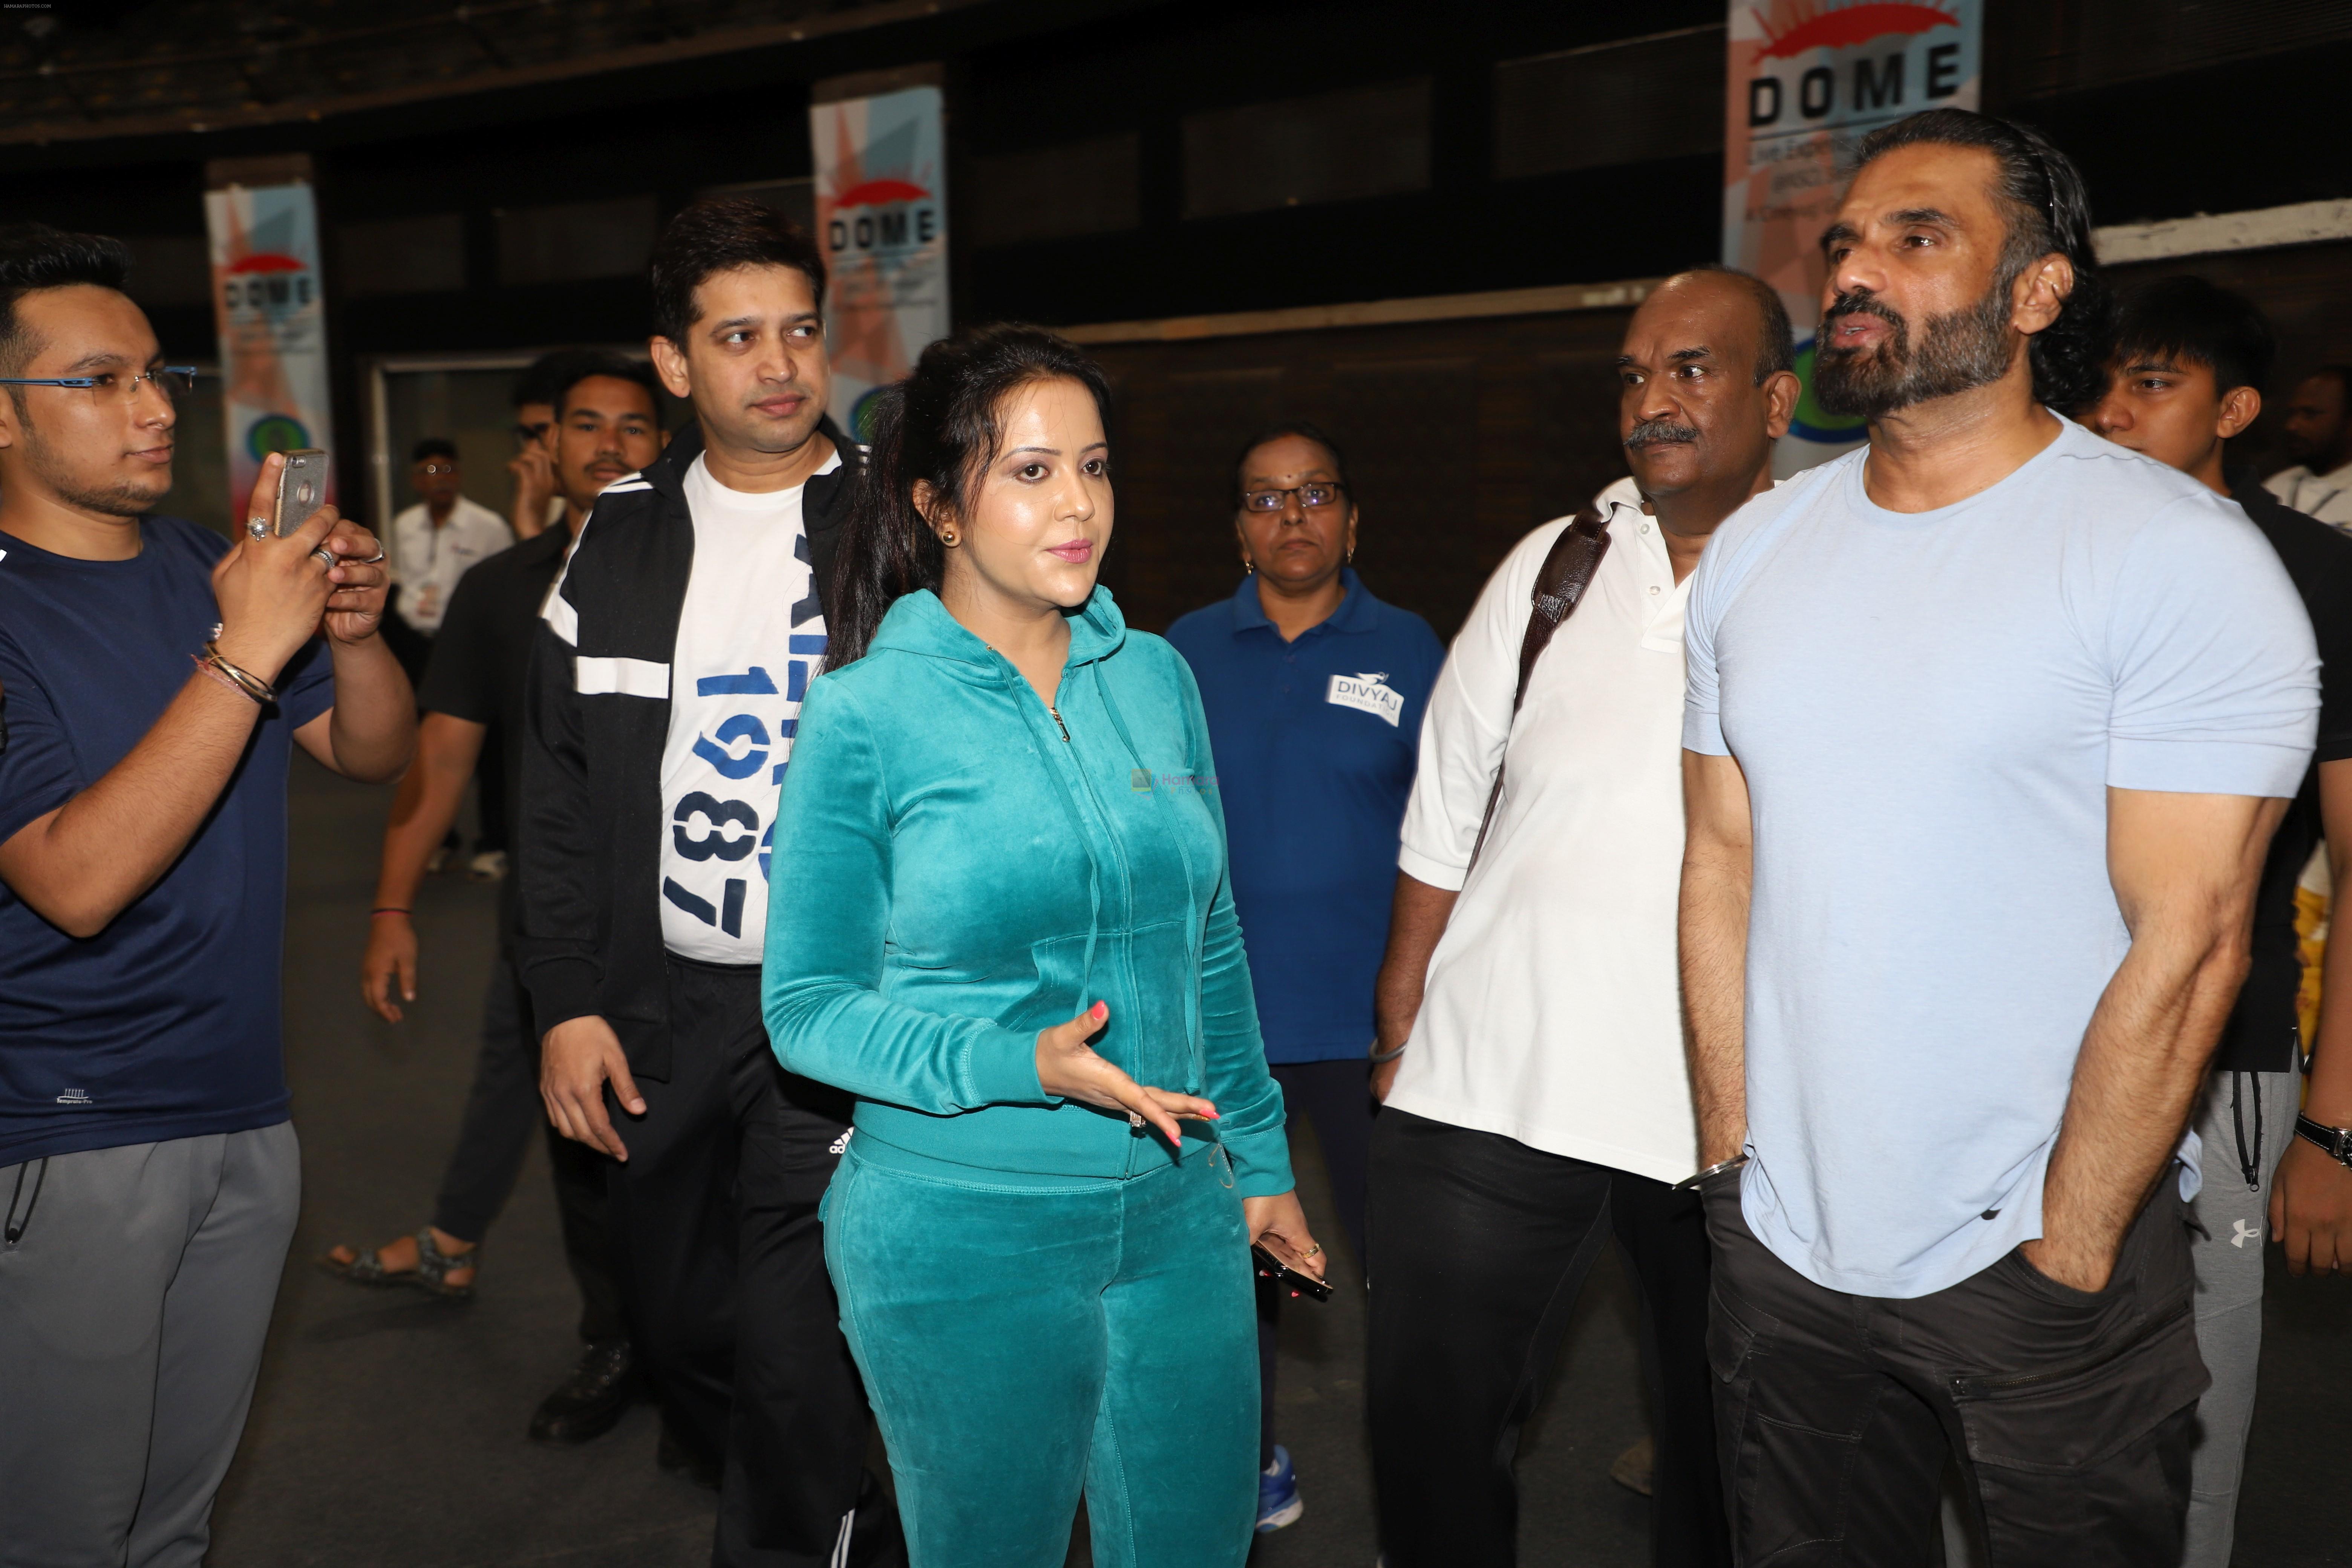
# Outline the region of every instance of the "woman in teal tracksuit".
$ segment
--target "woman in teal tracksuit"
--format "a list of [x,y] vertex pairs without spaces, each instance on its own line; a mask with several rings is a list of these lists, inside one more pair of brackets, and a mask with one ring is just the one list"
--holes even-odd
[[1129,631],[1095,578],[1112,519],[1101,374],[1069,344],[1036,329],[998,327],[936,344],[878,409],[869,477],[843,537],[828,665],[802,708],[775,833],[763,995],[768,1029],[785,1067],[857,1095],[855,1128],[825,1202],[826,1250],[849,1342],[882,1423],[915,1568],[1048,1568],[1062,1562],[1082,1486],[1097,1563],[1232,1568],[1245,1558],[1256,1509],[1256,1384],[1250,1240],[1317,1274],[1322,1262],[1291,1189],[1281,1095],[1266,1071],[1233,900],[1205,722],[1187,666],[1160,638]]

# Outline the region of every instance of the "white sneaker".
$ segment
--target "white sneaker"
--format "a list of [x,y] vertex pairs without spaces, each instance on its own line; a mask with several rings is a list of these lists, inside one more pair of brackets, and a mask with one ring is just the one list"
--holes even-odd
[[509,868],[509,856],[504,850],[488,850],[476,854],[468,864],[468,876],[473,881],[494,882],[501,880],[507,876]]

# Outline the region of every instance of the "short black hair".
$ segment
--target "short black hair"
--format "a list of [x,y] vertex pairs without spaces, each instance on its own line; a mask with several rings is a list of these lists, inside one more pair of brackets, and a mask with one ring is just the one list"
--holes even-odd
[[703,198],[688,205],[671,219],[656,243],[649,265],[654,333],[682,345],[697,317],[695,292],[712,275],[741,267],[773,266],[796,268],[808,279],[818,310],[823,309],[826,283],[824,261],[816,243],[808,232],[771,206],[745,198]]
[[1317,424],[1304,420],[1291,420],[1263,429],[1244,442],[1235,454],[1233,464],[1234,479],[1234,507],[1241,506],[1243,473],[1248,458],[1255,450],[1276,440],[1296,437],[1320,446],[1329,455],[1333,469],[1342,488],[1352,500],[1353,491],[1349,482],[1345,454],[1337,441]]
[[576,379],[575,366],[582,363],[606,357],[610,351],[574,346],[557,349],[541,355],[520,374],[513,387],[509,405],[519,409],[530,404],[554,404],[562,388]]
[[1712,261],[1689,269],[1683,275],[1719,276],[1733,281],[1748,295],[1758,310],[1759,334],[1752,383],[1758,386],[1773,374],[1794,372],[1793,334],[1786,307],[1775,287],[1748,272]]
[[570,393],[581,383],[594,377],[611,378],[643,386],[647,392],[657,416],[660,407],[660,384],[649,363],[611,351],[587,350],[578,352],[565,361],[564,374],[549,399],[556,417],[562,419]]
[[429,437],[418,440],[412,448],[411,462],[422,462],[432,458],[445,458],[456,462],[459,456],[457,447],[453,441],[446,437]]
[[1901,147],[1937,144],[1983,149],[1992,154],[1998,169],[1996,193],[2010,210],[2008,232],[1997,268],[1997,284],[2004,289],[2032,264],[2052,252],[2065,256],[2072,263],[2076,282],[2053,321],[2028,341],[2035,398],[2050,408],[2070,414],[2096,402],[2105,394],[2111,300],[2094,247],[2091,208],[2084,182],[2074,163],[2039,131],[2023,123],[1959,109],[1944,108],[1916,113],[1871,132],[1861,143],[1856,170]]
[[2249,385],[2260,393],[2266,384],[2275,355],[2275,342],[2265,317],[2249,300],[2195,275],[2177,275],[2153,280],[2124,294],[2117,304],[2111,362],[2121,366],[2147,360],[2183,360],[2205,365],[2213,374],[2217,394]]
[[131,261],[126,246],[109,237],[62,231],[40,222],[0,226],[0,373],[13,374],[40,351],[41,345],[24,327],[16,310],[18,300],[28,291],[85,284],[122,291]]

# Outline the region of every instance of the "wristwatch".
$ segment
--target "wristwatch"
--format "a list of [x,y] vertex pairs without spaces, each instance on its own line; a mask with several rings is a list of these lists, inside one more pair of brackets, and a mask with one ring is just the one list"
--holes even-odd
[[2352,1129],[2329,1127],[2305,1115],[2298,1114],[2295,1125],[2295,1134],[2316,1145],[2331,1158],[2352,1170]]

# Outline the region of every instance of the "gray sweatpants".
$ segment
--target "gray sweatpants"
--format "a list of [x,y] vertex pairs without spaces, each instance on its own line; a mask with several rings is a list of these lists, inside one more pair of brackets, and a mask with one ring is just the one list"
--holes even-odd
[[299,1201],[299,1148],[290,1122],[263,1129],[70,1153],[0,1168],[0,1203],[8,1206],[0,1239],[0,1568],[199,1568],[208,1545],[210,1510],[242,1432]]
[[[2192,1123],[2202,1142],[2202,1188],[2189,1208],[2193,1260],[2197,1278],[2196,1330],[2200,1352],[2213,1381],[2197,1406],[2200,1431],[2191,1459],[2191,1489],[2183,1562],[2186,1568],[2229,1568],[2245,1446],[2255,1400],[2269,1207],[2273,1177],[2293,1131],[2299,1101],[2300,1075],[2291,1070],[2273,1073],[2213,1073]],[[2256,1182],[2251,1190],[2242,1164],[2251,1161]]]

